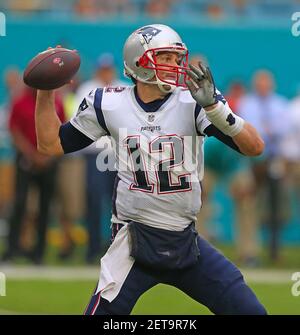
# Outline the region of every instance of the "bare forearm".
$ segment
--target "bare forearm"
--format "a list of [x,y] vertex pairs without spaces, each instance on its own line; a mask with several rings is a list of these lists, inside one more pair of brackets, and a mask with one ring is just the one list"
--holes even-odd
[[243,129],[236,135],[232,137],[233,140],[239,148],[242,153],[248,156],[257,156],[261,154],[263,152],[264,148],[264,143],[262,139],[259,135],[255,128],[250,124],[249,123],[245,123]]
[[54,91],[44,91],[38,90],[37,95],[35,114],[35,118],[37,138],[37,144],[39,152],[47,155],[59,155],[63,154],[63,150],[60,143],[59,132],[60,127],[61,123],[56,113],[55,106],[55,100]]

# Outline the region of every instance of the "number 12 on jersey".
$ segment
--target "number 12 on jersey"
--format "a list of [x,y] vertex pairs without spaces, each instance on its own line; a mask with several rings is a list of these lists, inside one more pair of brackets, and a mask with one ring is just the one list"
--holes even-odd
[[[190,180],[190,173],[185,172],[181,175],[177,176],[177,181],[173,182],[171,174],[175,167],[184,171],[183,167],[184,159],[184,146],[183,139],[177,135],[166,135],[157,137],[149,143],[149,154],[150,156],[157,153],[165,153],[167,146],[170,146],[170,157],[158,160],[154,167],[157,184],[157,194],[165,194],[190,191],[192,188]],[[133,190],[146,192],[150,193],[154,193],[155,183],[150,183],[144,157],[140,144],[140,135],[134,135],[132,136],[127,136],[123,143],[126,146],[131,162],[132,171],[135,182],[131,184],[130,189]]]

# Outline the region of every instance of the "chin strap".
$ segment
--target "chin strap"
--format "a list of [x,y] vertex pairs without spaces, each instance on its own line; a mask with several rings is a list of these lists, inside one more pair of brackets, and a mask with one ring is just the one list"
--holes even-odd
[[157,85],[161,92],[162,91],[164,93],[169,94],[167,93],[172,93],[176,88],[176,86],[175,85],[171,85],[164,83],[159,80],[157,80]]
[[131,77],[138,81],[148,84],[157,85],[161,92],[166,93],[166,94],[171,93],[176,89],[176,85],[169,84],[165,83],[158,78],[156,74],[154,74],[154,75],[156,79],[155,81],[143,80],[145,79],[140,78],[136,75],[134,73],[130,68],[129,69],[125,63],[124,66],[124,75],[129,78]]
[[159,79],[156,73],[156,71],[155,70],[155,75],[156,81],[152,83],[156,83],[158,87],[161,91],[161,92],[166,93],[166,94],[171,93],[175,90],[177,86],[175,85],[169,84],[164,82]]

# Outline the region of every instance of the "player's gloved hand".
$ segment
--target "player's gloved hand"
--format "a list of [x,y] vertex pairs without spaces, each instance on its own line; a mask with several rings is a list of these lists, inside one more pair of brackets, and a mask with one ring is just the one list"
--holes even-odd
[[216,90],[214,81],[211,72],[209,68],[204,66],[200,61],[199,64],[199,69],[191,64],[190,65],[190,70],[186,71],[189,77],[186,80],[186,84],[188,88],[196,102],[204,108],[213,105],[217,103],[216,94]]
[[206,67],[199,61],[199,68],[198,68],[190,64],[190,70],[187,70],[188,77],[186,83],[193,97],[198,104],[204,108],[208,120],[226,135],[232,137],[238,134],[243,128],[245,121],[241,118],[233,113],[228,105],[218,101],[216,97],[217,96],[216,89],[212,75],[208,67]]

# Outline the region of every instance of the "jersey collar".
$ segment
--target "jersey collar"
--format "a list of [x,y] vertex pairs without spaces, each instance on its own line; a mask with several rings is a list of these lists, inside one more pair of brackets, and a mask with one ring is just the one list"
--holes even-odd
[[135,85],[134,90],[134,95],[136,100],[139,105],[145,112],[150,113],[156,112],[170,97],[173,94],[171,93],[167,94],[163,99],[158,99],[148,103],[144,103],[140,98],[137,93],[137,89]]

